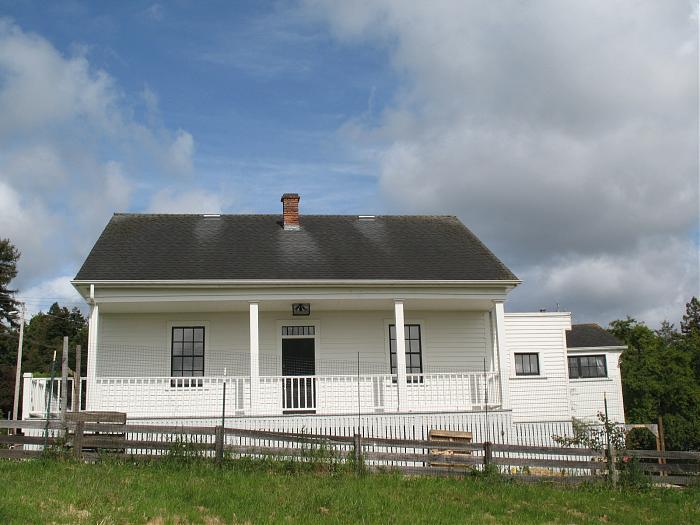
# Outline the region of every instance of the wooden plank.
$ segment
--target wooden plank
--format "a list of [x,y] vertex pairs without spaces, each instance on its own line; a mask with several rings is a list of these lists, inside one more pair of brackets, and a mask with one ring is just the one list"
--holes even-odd
[[87,423],[118,423],[125,424],[127,419],[126,414],[121,412],[97,411],[85,411],[83,412],[72,412],[66,415],[67,419],[72,422],[83,421]]
[[[353,444],[353,436],[341,436],[314,434],[283,432],[230,428],[225,428],[225,434],[241,437],[245,437],[263,439],[268,439],[292,442],[314,442],[319,441],[340,443],[347,444]],[[363,437],[363,442],[366,440]]]
[[479,451],[483,450],[483,443],[455,443],[448,446],[439,445],[429,440],[412,440],[398,439],[363,437],[363,443],[369,445],[374,445],[391,447],[412,448],[438,449],[443,448],[458,451]]
[[588,448],[564,447],[532,446],[497,444],[493,444],[492,447],[493,452],[504,452],[521,453],[544,454],[567,455],[603,457],[605,453]]
[[684,473],[695,473],[700,472],[700,464],[689,464],[667,463],[663,464],[653,463],[639,463],[639,468],[646,472],[671,472],[683,474]]
[[[16,421],[10,420],[0,420],[0,429],[4,428],[11,429],[35,429],[44,430],[46,427],[46,419],[33,419],[31,420],[20,420]],[[59,420],[55,420],[51,419],[48,428],[54,430],[59,430],[63,428]]]
[[[43,445],[45,441],[43,436],[9,435],[11,436],[0,436],[0,444],[20,444]],[[48,444],[55,444],[57,441],[57,439],[53,437],[48,437]]]
[[19,449],[0,449],[0,458],[9,459],[25,459],[41,457],[42,455],[42,451],[25,450]]
[[379,473],[400,473],[408,475],[423,475],[447,477],[463,477],[469,474],[473,471],[473,467],[462,467],[458,466],[450,467],[428,467],[406,466],[385,466],[371,465],[367,467],[370,472]]
[[700,461],[700,452],[696,451],[667,451],[643,450],[626,450],[623,455],[640,458],[658,458],[663,457],[667,459],[687,459]]
[[75,433],[73,437],[73,453],[76,458],[80,459],[82,456],[84,436],[84,422],[79,420],[76,424]]
[[131,448],[153,450],[168,450],[180,447],[186,447],[193,450],[214,450],[215,443],[206,443],[166,441],[144,440],[132,440],[107,436],[99,436],[85,435],[83,440],[82,447],[87,448],[120,449]]
[[476,456],[467,456],[457,455],[449,456],[430,454],[395,453],[373,452],[364,452],[363,456],[365,460],[384,461],[411,462],[416,463],[430,463],[435,462],[458,465],[481,465],[484,458]]
[[494,464],[506,466],[518,466],[541,467],[564,468],[601,469],[606,467],[606,463],[602,462],[552,459],[530,458],[517,458],[493,457],[490,461]]
[[[226,445],[223,450],[233,453],[240,454],[267,456],[275,455],[286,456],[305,456],[310,454],[309,449],[299,448],[271,447],[264,446]],[[341,456],[346,455],[340,451],[337,455]]]
[[508,479],[529,482],[544,482],[568,484],[577,484],[586,482],[590,482],[598,478],[598,476],[590,475],[581,476],[557,475],[546,475],[540,476],[536,475],[516,474],[504,476]]
[[669,484],[689,486],[700,486],[700,477],[696,476],[677,476],[671,475],[662,477],[652,476],[649,477],[650,482],[656,484]]
[[208,435],[215,435],[215,426],[204,427],[200,426],[187,427],[170,425],[151,425],[129,424],[123,425],[119,424],[101,423],[93,423],[85,422],[85,432],[101,432],[134,433],[171,434]]

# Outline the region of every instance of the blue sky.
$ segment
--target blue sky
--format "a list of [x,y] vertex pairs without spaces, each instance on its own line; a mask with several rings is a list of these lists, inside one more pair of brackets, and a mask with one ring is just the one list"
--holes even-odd
[[469,0],[336,2],[329,0],[262,2],[0,2],[0,236],[11,238],[23,252],[17,286],[33,312],[57,299],[65,303],[79,302],[68,282],[114,211],[278,213],[280,195],[287,190],[302,194],[302,213],[418,213],[455,214],[472,229],[524,280],[507,306],[511,311],[561,307],[574,313],[574,320],[602,322],[630,314],[654,325],[666,318],[676,322],[689,296],[698,293],[698,210],[697,9],[694,2],[641,3],[631,0],[572,3]]
[[[286,188],[304,193],[306,209],[321,212],[354,212],[361,203],[382,206],[374,197],[376,182],[370,165],[335,135],[344,122],[359,115],[370,119],[369,108],[379,113],[397,88],[396,74],[387,66],[387,51],[376,46],[344,45],[335,41],[325,29],[292,4],[280,2],[210,2],[204,10],[198,2],[153,3],[77,2],[49,4],[42,2],[19,2],[4,11],[22,28],[42,35],[64,54],[85,53],[93,68],[104,70],[117,81],[124,101],[137,120],[148,122],[151,110],[143,94],[150,93],[158,103],[157,121],[169,129],[185,129],[196,138],[195,170],[200,188],[231,191],[234,208],[262,211],[278,211],[276,196]],[[354,199],[339,195],[333,189],[350,183],[358,194]],[[162,182],[140,173],[141,182],[155,188]],[[133,199],[132,209],[146,208],[145,199]]]

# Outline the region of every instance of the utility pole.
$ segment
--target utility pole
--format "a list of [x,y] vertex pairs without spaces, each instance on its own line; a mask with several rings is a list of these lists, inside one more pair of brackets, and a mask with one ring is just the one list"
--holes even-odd
[[19,420],[19,402],[21,375],[23,340],[23,336],[25,320],[25,306],[22,302],[20,312],[20,327],[16,367],[16,373],[13,408],[13,417],[15,421]]

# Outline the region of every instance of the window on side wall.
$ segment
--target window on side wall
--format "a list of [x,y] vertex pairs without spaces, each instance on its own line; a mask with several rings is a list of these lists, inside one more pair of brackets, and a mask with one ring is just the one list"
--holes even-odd
[[515,353],[515,372],[516,376],[535,376],[540,375],[539,360],[539,353]]
[[[171,340],[171,377],[189,378],[203,376],[204,372],[205,337],[205,328],[202,326],[193,326],[181,327],[172,327]],[[172,386],[202,386],[202,380],[173,379],[171,382]]]
[[586,378],[607,378],[607,367],[605,354],[600,355],[576,356],[568,356],[568,362],[569,376],[571,379]]
[[[404,324],[406,372],[408,374],[422,374],[422,355],[421,326],[418,324]],[[390,370],[392,375],[397,373],[396,348],[396,332],[395,325],[389,325]],[[408,382],[419,382],[421,378],[415,377],[409,377]]]

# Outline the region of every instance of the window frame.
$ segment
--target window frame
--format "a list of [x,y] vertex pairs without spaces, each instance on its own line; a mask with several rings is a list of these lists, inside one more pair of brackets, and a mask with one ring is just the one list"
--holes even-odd
[[[567,356],[567,373],[570,379],[578,380],[579,379],[584,380],[607,379],[609,378],[609,374],[607,362],[607,356],[604,352],[599,354],[592,354],[570,355]],[[602,358],[604,375],[582,375],[583,368],[598,370],[597,361],[595,366],[592,367],[588,365],[584,367],[581,360],[585,358]],[[570,360],[576,360],[577,364],[577,375],[572,377],[571,372],[572,368],[570,364]]]
[[[513,370],[516,377],[536,377],[541,376],[541,368],[539,360],[540,352],[515,352],[514,355],[514,360],[513,362],[514,366]],[[523,372],[525,371],[518,372],[518,368],[517,363],[518,357],[523,357],[528,355],[528,365],[531,371],[532,369],[532,356],[535,356],[535,360],[537,367],[537,372]],[[523,365],[520,369],[524,370]],[[524,361],[522,364],[524,365]]]
[[[207,335],[207,326],[203,324],[190,323],[186,324],[174,324],[173,322],[170,326],[170,370],[171,384],[174,386],[201,386],[201,381],[183,381],[182,378],[205,377],[206,365]],[[194,353],[194,344],[197,342],[193,332],[192,337],[192,341],[185,341],[183,332],[183,339],[176,341],[175,334],[177,330],[188,330],[186,329],[198,330],[202,330],[202,351],[201,356]],[[174,353],[174,347],[176,342],[191,342],[193,345],[192,353],[187,355],[183,354],[177,357]],[[192,358],[193,365],[188,369],[190,373],[187,375],[183,375],[184,367],[184,357]],[[200,357],[202,358],[201,374],[195,374],[194,359]],[[175,359],[179,357],[181,360],[180,375],[175,375],[174,368]],[[195,370],[199,372],[199,367]]]
[[[414,322],[404,322],[404,331],[408,327],[409,337],[411,331],[410,327],[418,327],[418,338],[405,337],[405,344],[409,348],[405,349],[407,375],[423,375],[425,367],[425,361],[423,353],[425,336],[422,322],[414,321]],[[389,322],[387,325],[387,339],[389,358],[389,371],[391,376],[398,375],[398,367],[392,364],[392,356],[396,356],[396,340],[395,323]],[[419,356],[419,372],[413,371],[410,356]],[[418,352],[414,352],[409,349],[411,345],[409,341],[418,341]],[[420,382],[417,378],[409,379],[408,382]],[[394,339],[391,335],[393,329],[394,333]],[[392,341],[394,344],[394,349],[392,352]],[[408,370],[410,367],[411,371]]]

